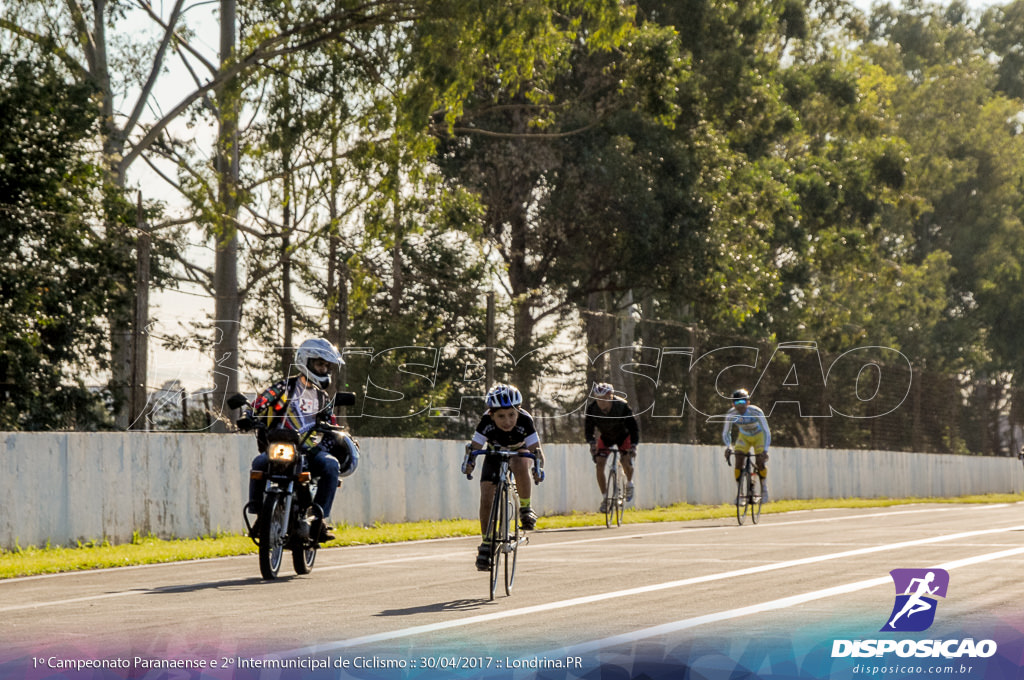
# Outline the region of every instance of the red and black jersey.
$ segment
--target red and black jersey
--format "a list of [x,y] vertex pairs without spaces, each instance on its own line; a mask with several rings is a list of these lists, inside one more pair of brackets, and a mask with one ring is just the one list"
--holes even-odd
[[595,430],[599,431],[602,439],[607,445],[618,445],[624,442],[628,438],[633,446],[639,443],[639,430],[636,418],[627,402],[623,399],[617,396],[612,399],[611,407],[607,414],[601,411],[596,400],[589,404],[585,412],[585,439],[588,443],[596,441]]

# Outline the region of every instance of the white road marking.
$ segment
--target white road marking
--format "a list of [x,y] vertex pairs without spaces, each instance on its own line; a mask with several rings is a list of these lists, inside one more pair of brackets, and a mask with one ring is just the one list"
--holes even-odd
[[[770,601],[754,605],[672,622],[598,640],[591,641],[556,650],[541,653],[536,656],[554,658],[564,655],[575,656],[641,640],[736,618],[752,616],[807,603],[813,601],[892,583],[891,577],[887,576],[855,582]],[[938,565],[939,569],[949,570],[1017,555],[1024,554],[1024,548],[1017,548],[985,554]]]
[[[1010,528],[982,530],[907,541],[833,553],[684,579],[671,581],[514,609],[389,631],[318,645],[274,655],[286,657],[321,653],[482,623],[625,597],[749,575],[758,575],[771,571],[910,547],[953,541],[965,538],[1024,530],[1024,526],[1015,526]],[[791,606],[810,600],[800,599],[813,595],[812,600],[846,592],[843,588],[851,587],[855,590],[891,582],[887,575],[885,578],[874,579],[775,601],[790,603],[774,607]],[[1023,553],[1024,547],[950,563],[958,566]],[[686,621],[700,621],[694,626],[720,620],[714,614]],[[733,613],[729,618],[742,615]]]

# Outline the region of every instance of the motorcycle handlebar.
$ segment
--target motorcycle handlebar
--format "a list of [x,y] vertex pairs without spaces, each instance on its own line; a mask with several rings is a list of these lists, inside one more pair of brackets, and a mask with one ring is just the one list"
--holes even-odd
[[356,404],[356,394],[351,392],[339,392],[335,395],[335,406],[351,406]]

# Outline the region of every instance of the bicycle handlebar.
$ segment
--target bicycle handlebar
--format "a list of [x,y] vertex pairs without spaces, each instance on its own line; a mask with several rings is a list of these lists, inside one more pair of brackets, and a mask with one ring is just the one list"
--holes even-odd
[[462,465],[462,470],[466,475],[467,479],[472,480],[472,472],[466,472],[466,468],[477,456],[494,454],[505,458],[520,457],[533,459],[534,463],[533,468],[534,478],[538,484],[544,480],[545,476],[543,468],[539,466],[536,454],[530,451],[485,448],[477,449],[471,449],[467,447],[466,455]]

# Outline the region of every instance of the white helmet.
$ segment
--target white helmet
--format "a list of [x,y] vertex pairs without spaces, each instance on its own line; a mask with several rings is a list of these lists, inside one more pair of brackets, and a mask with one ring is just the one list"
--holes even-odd
[[323,374],[316,372],[310,364],[313,359],[321,359],[339,368],[344,362],[337,349],[328,340],[321,338],[315,338],[304,341],[297,350],[294,362],[299,372],[308,379],[314,382],[322,388],[328,388],[331,378],[330,369]]
[[497,409],[513,407],[517,407],[521,405],[523,400],[521,392],[515,387],[507,384],[497,384],[488,392],[485,398],[486,404],[489,409]]
[[613,394],[613,386],[609,383],[605,382],[595,383],[592,392],[592,396],[595,398],[608,397]]

